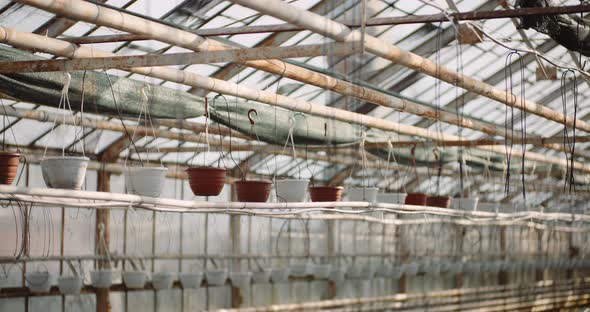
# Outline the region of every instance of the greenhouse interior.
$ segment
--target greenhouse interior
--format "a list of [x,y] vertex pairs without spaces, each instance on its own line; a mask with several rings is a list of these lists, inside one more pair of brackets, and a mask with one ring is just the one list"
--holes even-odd
[[590,164],[590,71],[585,70],[590,51],[590,3],[579,0],[0,0],[0,140],[0,311],[122,311],[590,311]]

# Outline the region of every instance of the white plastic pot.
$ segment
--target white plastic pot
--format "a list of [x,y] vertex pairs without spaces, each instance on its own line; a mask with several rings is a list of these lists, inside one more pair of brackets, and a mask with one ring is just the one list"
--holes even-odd
[[128,289],[129,288],[140,289],[145,287],[146,279],[147,281],[147,276],[146,272],[140,271],[127,271],[122,273],[122,278],[124,282]]
[[377,201],[381,203],[396,204],[402,205],[405,203],[405,199],[407,195],[406,193],[381,193],[377,194]]
[[80,294],[83,283],[83,276],[62,276],[58,278],[58,287],[61,293],[65,295],[76,295]]
[[316,279],[328,279],[332,270],[332,266],[329,264],[313,264],[315,265],[311,265],[311,269],[310,270]]
[[372,202],[377,202],[377,195],[379,188],[375,187],[368,187],[366,188],[351,188],[348,192],[347,196],[349,201],[360,201],[369,202],[374,203]]
[[190,288],[195,289],[200,287],[203,280],[203,273],[197,273],[183,272],[185,273],[180,273],[180,280],[183,288],[188,289]]
[[68,189],[79,190],[81,187],[84,181],[89,158],[85,157],[69,156],[57,156],[53,157],[46,157],[41,161],[42,175],[45,182],[48,187],[53,188]]
[[222,269],[218,270],[209,270],[205,272],[205,277],[207,281],[208,284],[212,286],[219,286],[224,285],[228,277],[228,273],[226,269]]
[[498,207],[499,207],[498,203],[488,203],[482,202],[477,204],[477,210],[486,212],[490,212],[494,213],[498,212]]
[[131,194],[153,197],[159,197],[165,182],[165,177],[168,169],[164,167],[130,167],[125,169],[125,180],[127,192]]
[[175,274],[171,272],[157,272],[152,274],[152,284],[154,289],[158,290],[167,289],[171,289],[173,285]]
[[330,280],[334,282],[340,282],[345,280],[347,272],[347,269],[344,267],[336,267],[331,270],[329,277]]
[[252,272],[231,272],[229,275],[230,280],[233,286],[243,289],[249,287],[250,287],[252,279]]
[[290,274],[291,276],[298,277],[304,277],[310,274],[310,265],[306,264],[293,264],[295,265],[291,265]]
[[270,282],[271,274],[271,269],[265,269],[261,271],[252,272],[252,279],[254,283],[261,284],[269,283]]
[[289,281],[290,268],[272,268],[270,277],[272,282],[275,283],[284,283]]
[[108,288],[112,285],[113,275],[113,271],[111,270],[99,270],[95,271],[91,271],[90,273],[92,286],[96,288]]
[[26,284],[30,291],[36,293],[46,293],[50,291],[51,287],[51,274],[48,272],[27,272],[25,275]]
[[475,211],[477,208],[479,198],[478,197],[475,197],[471,198],[453,198],[451,205],[452,208],[454,209],[466,211]]
[[305,201],[306,194],[309,182],[309,180],[305,179],[284,179],[282,180],[277,180],[275,183],[277,199],[277,202],[301,202]]

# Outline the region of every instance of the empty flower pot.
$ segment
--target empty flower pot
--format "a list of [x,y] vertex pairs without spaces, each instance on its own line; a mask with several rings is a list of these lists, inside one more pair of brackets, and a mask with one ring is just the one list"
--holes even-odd
[[17,174],[21,154],[17,153],[2,151],[4,152],[0,152],[0,184],[8,185],[12,184]]
[[208,284],[212,286],[221,286],[225,284],[228,277],[228,273],[226,269],[222,269],[218,270],[209,270],[205,272],[205,277],[207,281]]
[[90,273],[92,286],[96,288],[108,288],[112,285],[113,275],[113,271],[111,270],[99,270],[95,271],[91,271]]
[[254,283],[261,284],[269,283],[270,282],[271,274],[271,269],[264,269],[261,271],[257,271],[252,273],[252,279]]
[[274,283],[285,283],[289,281],[290,269],[288,268],[272,268],[271,271],[271,281]]
[[408,193],[405,199],[405,204],[412,205],[425,206],[427,203],[427,197],[425,194],[421,193]]
[[302,202],[305,200],[306,192],[309,182],[309,180],[303,179],[283,179],[281,180],[277,180],[275,184],[277,200],[279,202]]
[[372,203],[377,201],[377,195],[379,188],[375,187],[371,187],[363,188],[358,187],[360,188],[351,188],[348,192],[347,196],[349,201],[361,201],[370,202]]
[[347,273],[347,269],[344,267],[336,267],[331,270],[329,277],[330,280],[334,282],[340,282],[345,280]]
[[87,166],[90,159],[86,157],[68,156],[57,156],[55,157],[46,157],[41,161],[42,175],[45,182],[48,187],[53,188],[79,190],[84,182]]
[[254,180],[242,180],[234,182],[234,184],[236,187],[236,192],[238,201],[243,202],[267,202],[272,186],[272,182],[267,180],[256,181]]
[[83,283],[83,276],[62,276],[58,278],[58,287],[61,293],[65,295],[76,295],[80,294]]
[[252,279],[252,273],[250,272],[231,272],[229,275],[230,280],[233,286],[236,287],[243,289],[249,287],[250,287]]
[[165,182],[165,177],[168,169],[164,167],[130,167],[125,169],[125,180],[127,192],[131,194],[153,197],[159,197]]
[[25,274],[26,284],[30,291],[36,293],[46,293],[50,291],[51,287],[51,274],[48,272],[29,272]]
[[347,271],[346,276],[349,279],[359,279],[362,277],[363,273],[363,266],[359,265],[352,265],[354,266],[350,266]]
[[187,172],[191,189],[196,196],[215,196],[219,195],[225,184],[226,168],[208,167],[191,167],[185,170]]
[[199,273],[183,272],[184,273],[180,273],[180,281],[182,285],[183,288],[188,289],[192,288],[193,289],[199,288],[201,286],[203,279],[203,273]]
[[403,205],[405,202],[407,195],[406,193],[378,193],[377,198],[378,202],[382,203],[395,204]]
[[497,203],[491,203],[481,202],[477,204],[477,210],[486,212],[497,213],[498,211],[499,204]]
[[141,271],[125,271],[127,272],[123,272],[122,277],[123,281],[125,284],[127,288],[131,288],[138,289],[144,288],[147,279],[147,275],[145,272]]
[[171,289],[174,281],[175,274],[171,272],[157,272],[152,274],[152,284],[154,289],[158,290],[167,289]]
[[311,265],[311,270],[310,270],[316,279],[326,279],[330,277],[330,274],[332,270],[332,265],[330,264],[313,264],[315,265]]
[[306,264],[295,264],[290,266],[290,275],[296,277],[304,277],[310,274],[311,274],[310,269],[310,265]]
[[474,211],[477,209],[478,201],[478,197],[475,197],[471,198],[454,198],[452,201],[452,208],[455,209],[466,211]]
[[447,196],[428,196],[427,199],[427,206],[445,208],[449,208],[451,203],[451,198]]
[[309,188],[310,197],[313,202],[333,202],[340,201],[342,196],[343,187],[339,186],[313,186]]

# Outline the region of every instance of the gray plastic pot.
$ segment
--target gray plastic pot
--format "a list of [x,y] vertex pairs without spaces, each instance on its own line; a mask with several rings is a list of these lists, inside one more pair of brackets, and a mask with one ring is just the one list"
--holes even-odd
[[125,178],[127,193],[152,197],[159,197],[165,182],[165,177],[168,170],[166,167],[128,167],[125,171]]
[[339,282],[344,281],[346,277],[347,271],[346,267],[336,267],[331,270],[329,277],[330,280],[334,282]]
[[185,273],[180,273],[180,279],[182,286],[182,287],[186,289],[191,288],[195,289],[200,287],[203,279],[203,273],[195,273],[183,272]]
[[252,272],[231,272],[229,275],[230,280],[233,286],[236,287],[243,289],[250,287],[252,279]]
[[84,182],[87,166],[90,159],[86,157],[70,156],[57,156],[55,157],[46,157],[41,161],[42,175],[45,182],[48,187],[53,188],[79,190]]
[[272,268],[271,271],[271,281],[274,283],[285,283],[289,281],[290,268]]
[[205,272],[205,277],[207,281],[207,283],[211,286],[220,286],[224,285],[228,277],[228,271],[225,269],[222,269],[218,270],[209,270]]
[[26,284],[30,291],[36,293],[46,293],[50,291],[51,285],[51,274],[48,272],[27,272],[25,275]]
[[369,202],[374,203],[372,202],[377,202],[377,196],[379,189],[380,188],[374,187],[368,187],[364,188],[360,187],[354,187],[356,188],[351,188],[348,192],[347,196],[349,201],[358,201]]
[[401,205],[405,204],[405,200],[408,194],[404,193],[379,193],[378,195],[377,193],[377,198],[378,202],[383,203],[393,204],[397,204]]
[[171,272],[157,272],[152,274],[152,284],[154,288],[154,289],[158,290],[167,289],[171,289],[174,281],[175,274]]
[[62,276],[58,278],[58,287],[61,293],[65,295],[76,295],[80,294],[83,283],[83,276]]
[[264,269],[261,271],[257,271],[252,273],[252,279],[254,283],[261,284],[269,283],[270,282],[271,274],[271,269]]
[[277,202],[302,202],[305,200],[307,188],[310,180],[302,179],[284,179],[282,180],[277,180],[275,183],[277,199]]
[[311,265],[311,270],[313,274],[316,279],[328,279],[332,270],[332,265],[330,264],[313,264],[315,265]]
[[93,287],[98,288],[109,288],[112,284],[113,276],[113,272],[114,271],[106,269],[108,270],[102,270],[92,271],[90,272],[91,280]]
[[454,209],[466,211],[475,211],[477,208],[479,198],[477,197],[472,197],[468,198],[454,198],[452,201],[451,207]]
[[304,277],[310,274],[310,265],[306,264],[294,264],[290,266],[290,275],[296,277]]
[[147,279],[147,275],[145,272],[141,271],[127,271],[122,273],[122,278],[125,284],[128,288],[139,289],[144,288]]

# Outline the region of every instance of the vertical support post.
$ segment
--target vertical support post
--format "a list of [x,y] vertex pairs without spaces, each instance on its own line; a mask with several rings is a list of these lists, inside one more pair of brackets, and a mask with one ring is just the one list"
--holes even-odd
[[[506,227],[500,227],[500,252],[503,256],[502,255],[503,260],[506,260],[505,253],[506,255],[506,247],[507,243],[506,238],[507,240],[506,233]],[[500,285],[504,285],[508,284],[508,274],[506,270],[500,270],[498,274],[498,284]]]
[[[463,247],[464,243],[464,237],[466,234],[466,230],[464,226],[462,225],[455,225],[456,237],[457,250],[455,251],[459,253],[459,255],[460,255],[464,253],[465,251]],[[463,273],[459,272],[460,273],[456,273],[453,277],[453,281],[454,287],[456,289],[462,288],[464,283],[464,278]],[[457,260],[461,260],[460,256],[456,255],[455,259]]]
[[[334,260],[335,249],[336,245],[336,240],[335,236],[336,232],[336,220],[328,220],[326,228],[327,234],[326,232],[327,246],[327,254],[333,265],[336,264],[331,260]],[[335,282],[329,279],[327,286],[326,299],[334,299],[337,294],[337,286]]]
[[[102,256],[107,254],[107,249],[110,243],[110,209],[97,209],[96,216],[95,239],[95,243],[97,247],[97,251],[98,255]],[[111,307],[109,299],[109,288],[100,288],[96,290],[96,312],[111,312]],[[98,191],[105,192],[110,192],[110,173],[103,170],[98,170]],[[109,269],[111,264],[107,261],[101,260],[98,263],[98,269]],[[103,231],[103,237],[106,247],[100,243],[101,239],[100,235]],[[100,230],[101,224],[104,226],[104,231]]]
[[[237,215],[231,215],[230,218],[230,233],[232,245],[232,254],[234,257],[232,261],[231,271],[241,271],[241,258],[239,257],[241,254],[241,216]],[[231,287],[231,308],[240,308],[243,302],[243,297],[240,288],[233,285]],[[231,199],[233,202],[236,198],[235,184],[231,184]]]
[[[539,229],[537,229],[536,231],[535,229],[536,236],[536,240],[537,246],[535,250],[537,251],[535,254],[535,259],[536,257],[537,261],[541,259],[539,259],[539,254],[543,254],[543,245],[542,243],[543,231]],[[544,280],[544,274],[545,270],[541,268],[542,269],[537,269],[535,272],[535,281],[538,282]]]

